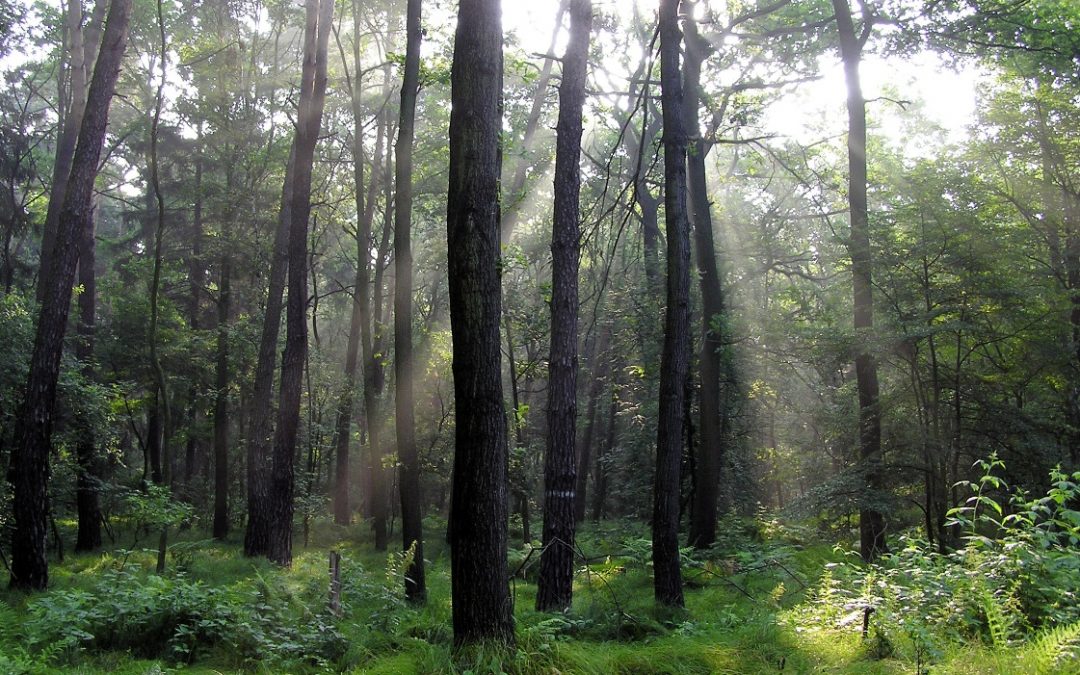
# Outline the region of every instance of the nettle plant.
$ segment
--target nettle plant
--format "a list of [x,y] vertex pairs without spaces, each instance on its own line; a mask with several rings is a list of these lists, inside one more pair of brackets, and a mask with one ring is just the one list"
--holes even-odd
[[964,504],[948,512],[949,522],[961,534],[962,547],[944,556],[928,543],[914,537],[902,537],[898,549],[871,566],[855,562],[831,565],[816,592],[819,602],[810,603],[802,620],[819,625],[859,630],[863,623],[852,618],[869,608],[873,611],[869,624],[875,655],[896,653],[925,664],[938,659],[949,645],[962,644],[976,638],[994,649],[1012,649],[1029,640],[1037,630],[1047,636],[1053,629],[1080,625],[1080,472],[1069,475],[1057,468],[1050,473],[1050,486],[1044,496],[1031,498],[1022,490],[1012,488],[1000,477],[1004,464],[995,454],[975,464],[982,474],[978,479],[957,484],[970,493]]

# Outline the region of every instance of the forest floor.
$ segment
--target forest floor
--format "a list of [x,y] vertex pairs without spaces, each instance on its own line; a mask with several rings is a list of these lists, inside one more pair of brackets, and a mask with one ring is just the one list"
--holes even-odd
[[[445,522],[426,521],[429,601],[422,607],[409,606],[402,594],[403,555],[374,551],[366,527],[314,524],[307,547],[298,535],[293,568],[286,570],[241,555],[239,541],[213,542],[188,530],[171,542],[165,575],[154,574],[157,535],[119,536],[107,553],[68,556],[52,565],[50,591],[30,596],[0,590],[0,673],[312,673],[594,673],[598,674],[797,673],[1034,673],[1019,650],[953,642],[935,649],[893,627],[879,626],[871,613],[865,638],[858,589],[837,589],[829,569],[852,563],[850,555],[807,534],[764,521],[726,521],[718,545],[705,554],[685,554],[686,610],[657,609],[653,604],[647,526],[626,521],[584,526],[579,541],[583,559],[576,579],[573,609],[565,614],[542,614],[533,610],[540,551],[526,545],[510,549],[518,646],[512,654],[492,649],[452,651],[449,552],[442,540]],[[327,611],[328,551],[342,553],[342,617]]]

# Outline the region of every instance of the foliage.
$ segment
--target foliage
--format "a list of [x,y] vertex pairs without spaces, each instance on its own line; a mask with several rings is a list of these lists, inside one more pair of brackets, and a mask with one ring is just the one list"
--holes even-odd
[[978,480],[961,484],[972,494],[963,506],[953,510],[950,525],[962,529],[964,545],[953,553],[940,554],[922,540],[905,537],[899,550],[871,566],[845,562],[830,565],[814,592],[815,603],[804,608],[800,621],[818,628],[854,630],[862,625],[864,612],[872,612],[869,622],[879,648],[897,649],[922,664],[940,660],[949,649],[975,639],[1031,665],[1031,672],[1047,672],[1041,663],[1074,657],[1075,627],[1080,618],[1080,557],[1076,555],[1080,522],[1080,513],[1075,508],[1080,492],[1080,472],[1069,477],[1057,469],[1050,474],[1051,484],[1045,496],[1030,499],[1020,490],[1011,491],[998,474],[1005,466],[995,455],[976,463],[982,475]]

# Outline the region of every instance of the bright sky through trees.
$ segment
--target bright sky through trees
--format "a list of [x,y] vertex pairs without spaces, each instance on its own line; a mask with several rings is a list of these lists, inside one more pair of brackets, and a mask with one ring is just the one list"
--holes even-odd
[[[971,67],[957,71],[948,67],[933,53],[920,53],[911,58],[867,56],[862,65],[862,71],[872,129],[882,130],[890,139],[915,155],[921,155],[937,144],[936,140],[905,136],[905,124],[921,113],[928,121],[943,127],[949,141],[957,141],[966,135],[966,128],[973,120],[978,71]],[[771,107],[764,120],[765,132],[791,136],[801,141],[841,132],[844,127],[843,103],[844,97],[843,72],[837,55],[832,55],[819,61],[820,79],[794,87],[776,104]],[[558,1],[524,2],[505,0],[503,4],[505,30],[515,34],[526,54],[542,54],[549,48]],[[610,0],[594,3],[596,12],[609,13],[616,12],[625,17],[631,16],[635,3],[644,17],[655,16],[655,4],[638,0]],[[565,27],[556,43],[556,56],[565,48]],[[886,99],[904,102],[905,110]],[[710,3],[701,2],[699,10]]]

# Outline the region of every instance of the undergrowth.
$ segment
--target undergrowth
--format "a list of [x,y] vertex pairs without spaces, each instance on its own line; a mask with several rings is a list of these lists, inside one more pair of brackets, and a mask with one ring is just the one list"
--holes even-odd
[[[286,570],[238,555],[237,546],[193,538],[172,543],[167,574],[154,574],[155,551],[125,550],[99,556],[74,556],[55,568],[53,589],[31,597],[0,591],[0,673],[194,672],[551,674],[848,672],[855,673],[948,672],[959,673],[1079,673],[1080,615],[1076,602],[1075,478],[1056,473],[1048,495],[1032,500],[1015,493],[1007,504],[990,504],[998,463],[991,459],[983,480],[972,485],[972,500],[952,516],[966,534],[964,547],[947,556],[934,553],[926,543],[910,538],[878,564],[867,566],[817,541],[812,531],[761,518],[723,520],[716,545],[705,551],[682,550],[686,609],[657,608],[652,597],[651,545],[641,522],[617,521],[583,527],[579,541],[573,608],[560,614],[533,611],[539,548],[527,545],[510,553],[517,642],[512,650],[494,644],[455,650],[451,625],[448,551],[436,537],[427,543],[428,603],[413,607],[403,597],[403,578],[410,554],[372,552],[367,533],[313,521],[311,546]],[[343,553],[341,616],[328,612],[326,556],[329,547]],[[866,610],[871,610],[865,638],[861,631]],[[440,532],[442,523],[429,522],[428,532]]]

